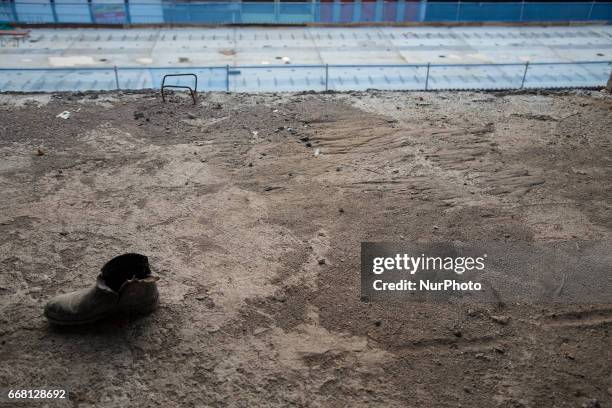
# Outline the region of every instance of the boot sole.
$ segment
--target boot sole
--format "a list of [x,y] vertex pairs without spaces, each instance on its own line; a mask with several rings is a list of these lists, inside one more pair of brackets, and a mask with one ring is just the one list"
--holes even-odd
[[150,314],[158,308],[160,299],[156,298],[155,301],[143,307],[133,308],[123,308],[119,307],[105,314],[92,318],[84,320],[59,320],[45,314],[45,316],[51,324],[61,326],[73,326],[90,324],[112,316],[140,316]]

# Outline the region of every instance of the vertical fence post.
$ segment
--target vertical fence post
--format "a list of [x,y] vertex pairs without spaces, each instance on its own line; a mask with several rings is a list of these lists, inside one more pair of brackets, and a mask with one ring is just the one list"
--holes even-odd
[[114,67],[114,72],[116,85],[116,89],[119,90],[120,90],[119,79],[118,74],[118,70],[116,64]]
[[401,22],[405,21],[405,9],[406,3],[405,5],[405,0],[398,0],[396,3],[396,14],[395,21],[397,22]]
[[55,0],[50,0],[50,4],[54,23],[58,23],[58,19],[56,7]]
[[92,0],[87,0],[88,9],[91,21],[91,23],[96,23],[96,20],[95,15],[93,9]]
[[318,14],[318,10],[317,3],[313,0],[311,2],[311,14],[312,22],[317,22],[319,21]]
[[426,78],[425,85],[425,91],[429,90],[428,89],[428,85],[430,69],[430,63],[428,63],[427,66]]
[[10,5],[13,21],[14,22],[19,22],[19,20],[16,8],[15,1],[16,0],[10,0]]
[[329,64],[326,64],[325,67],[325,91],[328,91],[329,87],[328,88],[329,76]]
[[383,20],[384,4],[383,0],[376,0],[375,7],[375,21],[378,22],[382,21]]
[[171,9],[172,10],[171,17],[171,22],[170,20],[171,27],[175,27],[174,26],[176,19],[177,10],[176,9],[177,5],[176,4],[176,0],[172,0]]
[[592,14],[593,9],[595,4],[595,1],[593,0],[591,3],[587,18],[587,20],[591,20]]
[[340,22],[341,18],[342,5],[341,0],[334,0],[332,4],[333,4],[332,13],[332,22],[336,23]]
[[525,2],[524,0],[521,3],[520,13],[519,20],[521,23],[523,20],[524,12]]
[[423,22],[426,20],[427,10],[427,0],[420,0],[419,3],[418,20],[416,21]]
[[227,64],[226,67],[226,92],[229,92],[230,87],[229,74],[229,64]]
[[280,1],[278,0],[274,0],[274,4],[273,2],[274,8],[274,13],[275,23],[278,24],[280,23]]
[[461,2],[460,0],[457,2],[456,17],[456,22],[459,22],[460,20],[460,10]]
[[524,72],[520,89],[523,89],[524,87],[525,82],[529,65],[529,61],[527,61],[525,65],[525,69]]
[[352,22],[353,22],[357,23],[361,21],[361,16],[362,4],[361,0],[355,0],[353,3],[353,9]]
[[131,14],[130,9],[129,0],[124,0],[125,19],[125,23],[129,25],[131,24]]

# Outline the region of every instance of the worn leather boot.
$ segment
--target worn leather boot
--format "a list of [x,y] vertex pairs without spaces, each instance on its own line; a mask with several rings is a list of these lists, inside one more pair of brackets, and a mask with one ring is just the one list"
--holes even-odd
[[157,308],[159,301],[159,296],[156,283],[157,277],[152,276],[147,257],[139,254],[129,253],[114,258],[104,265],[97,279],[96,285],[90,288],[57,296],[48,302],[45,308],[44,314],[51,323],[61,325],[73,325],[90,323],[112,315],[123,314],[127,315],[148,314]]

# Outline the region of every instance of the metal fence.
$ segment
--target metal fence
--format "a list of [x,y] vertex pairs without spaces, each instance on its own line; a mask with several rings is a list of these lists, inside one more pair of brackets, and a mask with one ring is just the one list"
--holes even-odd
[[200,1],[186,2],[182,0],[28,0],[0,0],[0,22],[37,24],[41,23],[122,24],[282,24],[337,23],[406,22],[531,22],[554,21],[612,21],[612,2],[516,2],[512,3],[486,2],[451,2],[407,1],[403,0],[391,1],[378,0],[365,2],[360,0],[349,2],[335,1],[322,3],[318,0],[310,2],[228,2]]
[[[612,69],[612,61],[583,61],[579,62],[484,64],[345,65],[279,65],[200,67],[183,68],[163,67],[149,68],[133,67],[85,68],[48,68],[0,69],[0,91],[37,92],[104,90],[128,89],[159,89],[164,74],[193,73],[198,76],[198,91],[247,92],[352,91],[372,89],[389,90],[490,90],[554,88],[589,88],[605,86]],[[191,86],[193,80],[188,78],[178,78],[168,84]]]

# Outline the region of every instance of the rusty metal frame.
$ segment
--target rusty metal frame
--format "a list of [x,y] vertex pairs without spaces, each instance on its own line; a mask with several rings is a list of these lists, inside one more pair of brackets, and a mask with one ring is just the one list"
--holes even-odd
[[[166,102],[164,91],[165,88],[170,88],[189,89],[194,105],[196,104],[197,92],[197,85],[198,79],[196,74],[190,73],[185,73],[183,74],[168,74],[164,75],[162,82],[161,89],[161,94],[163,102]],[[180,76],[193,76],[195,80],[195,85],[193,89],[189,86],[173,85],[165,85],[166,78],[171,77],[178,77]]]

